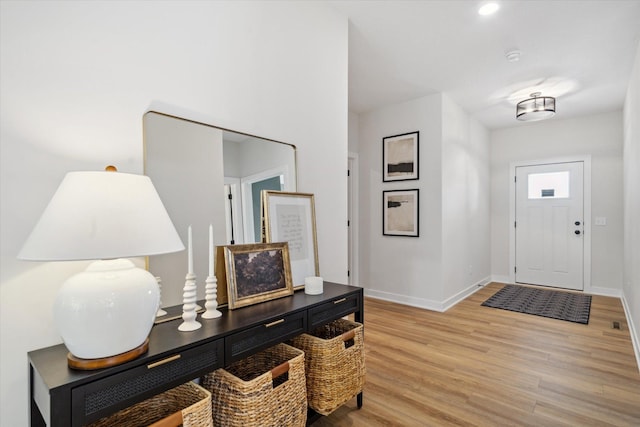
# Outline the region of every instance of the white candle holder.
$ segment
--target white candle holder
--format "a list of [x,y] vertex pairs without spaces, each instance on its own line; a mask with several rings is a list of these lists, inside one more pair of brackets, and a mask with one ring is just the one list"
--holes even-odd
[[215,276],[209,275],[206,280],[205,293],[205,306],[206,310],[201,316],[202,318],[207,319],[211,319],[221,317],[222,313],[217,309],[217,279]]
[[197,315],[196,308],[196,276],[192,273],[187,273],[185,284],[183,290],[183,313],[182,315],[183,323],[177,328],[181,331],[193,331],[198,329],[202,326],[199,322],[195,320]]
[[158,284],[159,294],[159,300],[158,309],[156,315],[156,317],[161,317],[167,314],[167,312],[166,311],[162,309],[162,301],[161,292],[162,284],[161,286],[162,281],[160,277],[156,276],[155,278]]

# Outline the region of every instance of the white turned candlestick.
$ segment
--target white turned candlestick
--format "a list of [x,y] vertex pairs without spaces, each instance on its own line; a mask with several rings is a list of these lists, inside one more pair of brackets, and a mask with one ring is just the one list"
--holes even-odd
[[206,283],[205,292],[205,306],[206,310],[201,317],[205,319],[210,319],[217,318],[222,316],[221,312],[217,310],[217,280],[215,276],[208,276],[205,282]]
[[[194,281],[195,279],[193,259],[193,253],[192,232],[192,228],[190,224],[188,227],[188,274],[194,275]],[[195,310],[198,311],[202,309],[198,304],[195,304]]]
[[210,223],[209,230],[209,274],[205,282],[206,283],[205,290],[205,306],[206,310],[201,317],[207,319],[217,318],[221,316],[221,312],[217,310],[217,279],[214,274],[215,264],[213,238],[213,229]]
[[202,326],[199,322],[195,320],[197,315],[196,310],[196,276],[188,272],[183,290],[183,313],[182,315],[183,323],[177,328],[181,331],[193,331],[198,329]]

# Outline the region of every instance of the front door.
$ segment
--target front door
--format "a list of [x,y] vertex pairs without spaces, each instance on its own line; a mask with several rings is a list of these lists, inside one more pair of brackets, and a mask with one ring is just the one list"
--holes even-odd
[[583,172],[583,161],[525,166],[516,167],[516,251],[515,282],[533,284],[579,290],[583,290],[584,239]]

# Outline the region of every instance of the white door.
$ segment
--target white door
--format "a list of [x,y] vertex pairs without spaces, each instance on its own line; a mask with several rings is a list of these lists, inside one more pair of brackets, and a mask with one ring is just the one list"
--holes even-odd
[[538,165],[516,167],[516,250],[515,282],[533,284],[579,290],[583,290],[584,237],[583,172],[583,161],[575,162]]

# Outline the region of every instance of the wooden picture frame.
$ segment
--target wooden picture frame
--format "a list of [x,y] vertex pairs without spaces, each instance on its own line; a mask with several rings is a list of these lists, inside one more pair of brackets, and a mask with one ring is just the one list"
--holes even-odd
[[295,290],[304,289],[304,277],[319,276],[319,269],[316,224],[314,195],[310,193],[298,193],[266,190],[262,192],[265,242],[288,242],[291,265],[292,279]]
[[288,247],[286,241],[281,243],[232,245],[224,246],[224,252],[228,300],[229,309],[234,309],[282,297],[288,296],[293,294]]
[[415,180],[419,179],[419,131],[407,133],[383,138],[383,182],[410,180]]
[[383,235],[394,236],[419,237],[419,189],[411,189],[409,190],[395,190],[383,191]]

